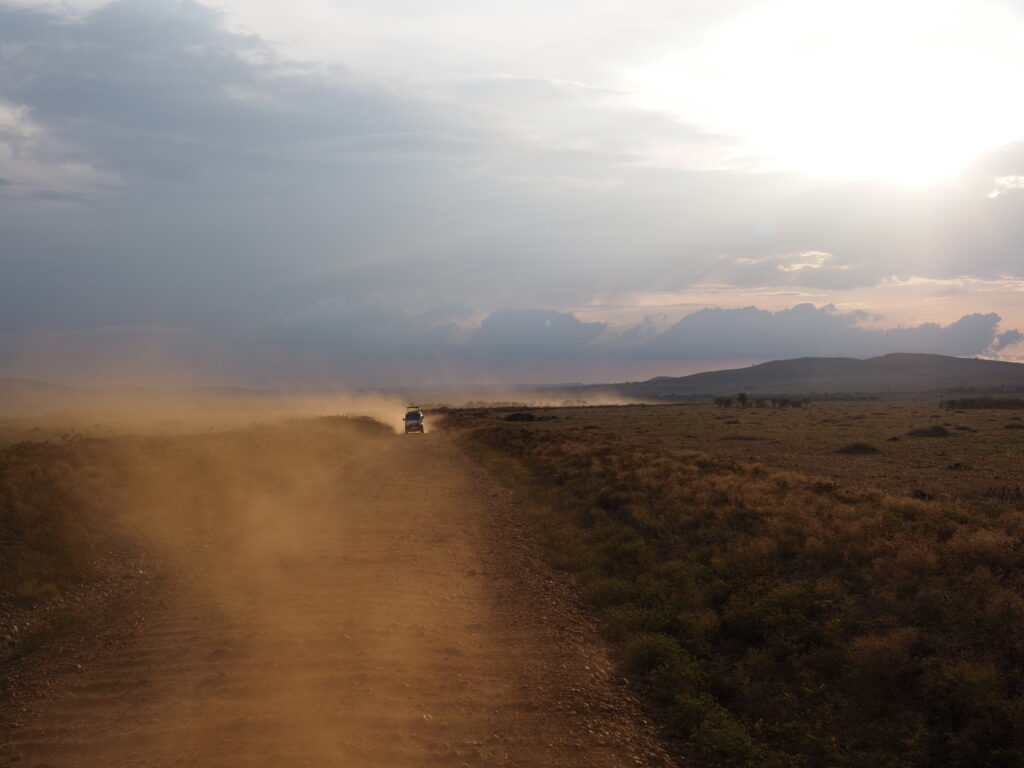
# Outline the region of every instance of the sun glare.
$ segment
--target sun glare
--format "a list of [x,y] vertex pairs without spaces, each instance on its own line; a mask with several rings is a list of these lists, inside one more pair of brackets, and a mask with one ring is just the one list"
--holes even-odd
[[672,110],[683,119],[741,138],[754,150],[766,170],[784,169],[835,178],[874,178],[907,183],[930,183],[949,176],[976,154],[1024,136],[1024,103],[1014,95],[1024,78],[1024,19],[996,2],[953,0],[864,0],[854,3],[824,3],[808,0],[769,2],[709,34],[700,48],[672,53],[630,73],[644,106]]

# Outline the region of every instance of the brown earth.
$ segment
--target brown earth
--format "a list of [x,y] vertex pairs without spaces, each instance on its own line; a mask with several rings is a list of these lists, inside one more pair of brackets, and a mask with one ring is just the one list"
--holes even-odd
[[258,498],[231,547],[194,544],[175,553],[167,576],[149,599],[132,604],[106,632],[3,668],[7,700],[0,703],[0,766],[456,766],[460,765],[587,766],[674,766],[630,685],[623,680],[564,576],[544,568],[534,551],[516,498],[465,458],[443,432],[373,441],[355,458],[310,474],[302,488],[286,487]]

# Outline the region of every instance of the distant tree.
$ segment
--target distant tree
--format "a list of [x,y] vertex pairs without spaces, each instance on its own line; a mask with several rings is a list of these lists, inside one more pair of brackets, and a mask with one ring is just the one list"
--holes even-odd
[[720,396],[714,398],[714,402],[720,407],[731,407],[733,403],[733,398],[731,397]]
[[736,399],[740,407],[744,408],[748,407],[748,396],[745,392],[737,393]]

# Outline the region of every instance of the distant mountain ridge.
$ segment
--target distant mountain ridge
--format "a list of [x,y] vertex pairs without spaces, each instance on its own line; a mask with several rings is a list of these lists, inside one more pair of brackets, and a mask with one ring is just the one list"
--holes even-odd
[[848,394],[902,394],[932,392],[1024,392],[1024,364],[1008,362],[915,353],[893,353],[868,359],[810,357],[772,361],[740,369],[705,372],[682,377],[656,377],[646,381],[616,385],[615,389],[623,395],[653,398],[679,396],[720,395],[744,392],[751,394],[800,394],[823,393]]

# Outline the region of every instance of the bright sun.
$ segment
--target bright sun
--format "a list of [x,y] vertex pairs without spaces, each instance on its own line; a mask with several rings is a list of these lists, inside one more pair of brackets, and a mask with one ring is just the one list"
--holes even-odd
[[1018,95],[1024,77],[1024,18],[994,0],[861,0],[849,3],[814,0],[778,0],[765,3],[706,37],[704,44],[693,50],[674,52],[629,73],[644,106],[671,110],[685,120],[745,139],[767,169],[783,169],[836,178],[874,178],[905,183],[929,183],[948,177],[978,153],[1024,137],[1024,101]]

